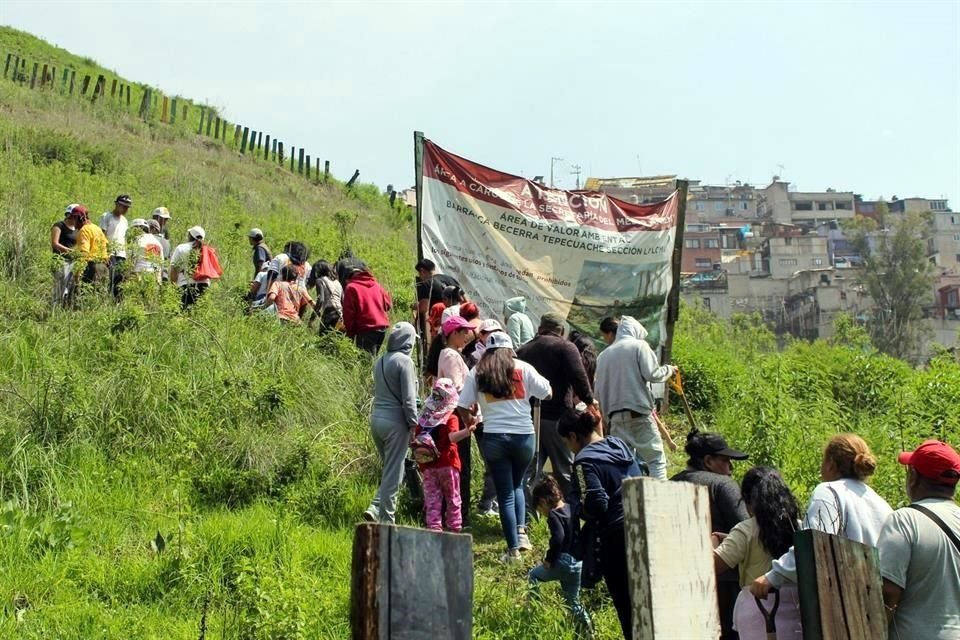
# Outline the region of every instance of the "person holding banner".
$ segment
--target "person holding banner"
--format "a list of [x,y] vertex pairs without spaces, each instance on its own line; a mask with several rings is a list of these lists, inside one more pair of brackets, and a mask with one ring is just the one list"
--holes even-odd
[[529,364],[515,358],[513,344],[507,333],[495,332],[488,337],[484,353],[476,367],[467,376],[458,403],[458,410],[467,425],[475,423],[479,408],[484,417],[484,435],[480,447],[485,461],[491,471],[498,495],[500,520],[508,551],[500,559],[506,563],[520,562],[521,544],[526,537],[526,505],[523,485],[526,473],[534,454],[535,434],[530,408],[530,398],[546,399],[551,397],[552,391],[549,382]]
[[618,327],[615,341],[598,356],[595,389],[611,434],[623,439],[634,451],[638,458],[646,463],[649,468],[651,477],[662,480],[667,480],[667,462],[659,429],[653,418],[654,400],[649,384],[667,382],[676,372],[676,367],[669,365],[660,366],[656,355],[645,339],[648,332],[634,317],[622,316]]

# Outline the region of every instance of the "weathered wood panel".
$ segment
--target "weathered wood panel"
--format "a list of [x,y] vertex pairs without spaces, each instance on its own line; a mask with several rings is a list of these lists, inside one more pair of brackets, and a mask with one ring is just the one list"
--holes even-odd
[[351,596],[351,626],[353,640],[470,640],[472,633],[472,596],[473,592],[472,539],[470,535],[431,532],[426,530],[375,524],[359,524],[355,531],[353,554]]
[[887,627],[882,596],[882,582],[876,549],[839,536],[811,530],[797,532],[794,540],[804,640],[869,640],[886,637]]
[[720,622],[717,604],[716,581],[711,540],[711,522],[708,490],[702,486],[680,482],[667,482],[646,478],[626,480],[623,487],[628,565],[629,569],[633,610],[633,639],[638,640],[716,640],[720,634]]

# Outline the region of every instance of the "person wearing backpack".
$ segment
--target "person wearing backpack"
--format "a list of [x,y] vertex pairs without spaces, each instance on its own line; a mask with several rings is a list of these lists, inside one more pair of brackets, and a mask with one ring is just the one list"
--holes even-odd
[[417,374],[411,355],[417,338],[414,326],[407,321],[395,324],[387,341],[387,352],[377,360],[374,366],[374,399],[370,425],[372,437],[383,466],[380,485],[376,494],[363,516],[366,521],[394,524],[397,496],[404,472],[404,462],[410,441],[410,431],[416,427],[418,421],[417,404]]
[[[188,229],[186,242],[179,245],[174,249],[170,257],[170,281],[174,282],[181,292],[181,308],[186,310],[196,303],[205,292],[214,276],[220,269],[212,248],[204,244],[205,230],[199,226],[195,226]],[[210,261],[215,264],[204,264],[204,258]]]
[[886,519],[878,541],[881,574],[883,578],[883,595],[889,622],[888,638],[892,640],[920,638],[943,640],[960,640],[960,508],[954,500],[960,475],[960,455],[946,443],[929,439],[914,451],[900,454],[898,461],[907,467],[906,493],[912,504],[894,512]]
[[443,531],[441,518],[444,511],[448,531],[460,533],[463,525],[461,508],[460,481],[461,464],[457,444],[467,440],[476,428],[475,424],[462,429],[455,411],[460,395],[452,380],[440,377],[434,384],[432,392],[427,398],[418,417],[416,431],[410,448],[423,476],[423,485],[425,520],[428,530]]
[[316,287],[316,304],[315,308],[317,315],[320,319],[320,334],[336,329],[342,320],[342,304],[343,290],[335,275],[333,268],[328,262],[321,260],[314,263],[307,281],[307,287]]

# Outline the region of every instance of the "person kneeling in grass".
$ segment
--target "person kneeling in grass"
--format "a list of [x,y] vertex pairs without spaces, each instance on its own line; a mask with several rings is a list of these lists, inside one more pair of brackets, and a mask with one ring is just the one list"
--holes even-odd
[[570,506],[563,499],[563,494],[557,481],[551,476],[546,476],[532,488],[532,497],[537,511],[547,519],[550,535],[549,547],[541,564],[530,571],[528,577],[532,593],[537,596],[540,582],[558,581],[567,605],[576,622],[577,638],[593,638],[593,632],[590,618],[579,597],[581,582],[582,563],[572,556],[574,523]]

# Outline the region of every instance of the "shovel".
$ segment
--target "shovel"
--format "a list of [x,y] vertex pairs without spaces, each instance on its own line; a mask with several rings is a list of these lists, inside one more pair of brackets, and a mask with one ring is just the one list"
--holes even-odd
[[775,595],[773,607],[768,612],[763,603],[759,598],[755,597],[756,603],[764,619],[766,628],[766,636],[767,640],[776,640],[777,638],[775,617],[780,604],[780,595],[779,591],[774,590],[771,592]]
[[691,431],[697,431],[698,429],[695,419],[688,401],[685,396],[683,388],[681,376],[678,369],[670,382],[671,389],[677,393],[681,399],[684,408],[691,427]]

